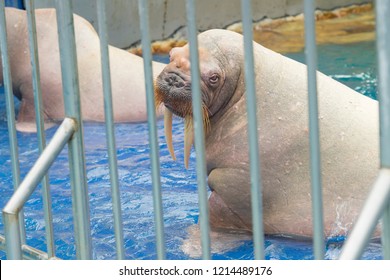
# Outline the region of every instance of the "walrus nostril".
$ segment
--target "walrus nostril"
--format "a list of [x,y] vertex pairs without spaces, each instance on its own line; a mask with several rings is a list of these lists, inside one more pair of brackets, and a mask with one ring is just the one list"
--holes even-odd
[[175,83],[176,79],[176,77],[174,76],[169,76],[164,79],[168,84],[170,86],[171,86]]
[[170,74],[165,77],[164,76],[164,80],[169,87],[182,88],[184,88],[186,84],[184,80],[181,77],[176,74],[172,73],[173,74]]
[[183,88],[185,86],[184,82],[180,81],[175,83],[174,82],[174,86],[177,88]]

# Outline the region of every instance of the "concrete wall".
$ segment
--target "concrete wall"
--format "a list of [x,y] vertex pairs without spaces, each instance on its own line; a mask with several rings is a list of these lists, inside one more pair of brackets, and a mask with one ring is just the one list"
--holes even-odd
[[[137,0],[112,0],[107,2],[107,14],[109,38],[110,44],[123,48],[128,47],[139,42],[140,38],[138,10]],[[171,36],[178,30],[186,25],[185,0],[150,0],[151,36],[152,40],[158,40],[165,39]],[[241,20],[240,0],[197,0],[197,8],[198,26],[199,30],[206,30],[212,28],[222,28]],[[302,13],[303,9],[303,0],[254,0],[252,12],[255,20],[259,20],[265,17],[274,18]],[[73,0],[73,11],[87,19],[97,28],[96,0]],[[317,0],[317,7],[321,9],[331,9],[347,5],[371,2],[370,0]],[[36,0],[36,7],[54,7],[54,0]]]

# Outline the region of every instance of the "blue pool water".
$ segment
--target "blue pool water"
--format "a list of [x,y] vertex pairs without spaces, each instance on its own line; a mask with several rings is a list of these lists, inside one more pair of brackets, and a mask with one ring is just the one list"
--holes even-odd
[[[117,147],[126,258],[131,259],[156,259],[150,167],[147,124],[118,124],[115,126]],[[173,162],[167,150],[163,133],[163,124],[160,119],[158,126],[160,148],[161,172],[166,247],[168,259],[190,259],[200,257],[194,252],[199,249],[196,240],[190,239],[189,229],[196,229],[198,215],[195,162],[193,152],[190,159],[190,167],[187,171],[183,165],[183,126],[180,120],[174,120],[174,144],[178,162]],[[85,135],[86,162],[89,190],[92,240],[94,259],[115,259],[115,248],[107,156],[104,124],[85,123]],[[339,46],[333,45],[319,46],[319,69],[360,92],[376,99],[376,69],[375,46],[373,42]],[[75,259],[74,235],[72,221],[71,194],[66,149],[60,155],[49,172],[53,207],[54,229],[57,256],[64,259]],[[0,87],[0,207],[3,207],[12,194],[12,180],[9,153],[8,136],[3,89]],[[265,241],[266,259],[313,259],[313,255],[311,242],[294,240],[286,238],[267,237]],[[41,190],[39,187],[24,208],[26,222],[27,244],[45,251],[44,224],[42,206]],[[253,243],[247,236],[233,237],[224,238],[223,250],[217,248],[213,254],[213,259],[253,259]],[[20,159],[22,179],[38,155],[36,134],[18,133]],[[340,240],[332,239],[327,243],[326,258],[330,259],[337,258],[341,244]],[[380,244],[371,243],[365,252],[363,258],[368,259],[382,259]],[[304,60],[303,53],[287,55],[300,61]],[[48,141],[53,135],[56,128],[47,130]],[[191,245],[196,248],[188,251],[183,244]],[[1,220],[0,233],[4,235],[4,228]],[[0,251],[0,259],[5,259],[5,253]]]

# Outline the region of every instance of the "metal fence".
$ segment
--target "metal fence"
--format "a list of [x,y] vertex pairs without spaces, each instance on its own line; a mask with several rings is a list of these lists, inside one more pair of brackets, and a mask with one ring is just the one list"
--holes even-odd
[[[20,176],[11,76],[8,55],[4,1],[0,1],[0,43],[2,59],[13,181],[15,192],[3,210],[3,220],[5,227],[5,238],[0,235],[0,242],[6,246],[7,259],[20,259],[25,258],[46,259],[55,258],[50,191],[46,173],[60,151],[67,145],[69,152],[76,250],[78,259],[92,259],[92,253],[89,210],[83,140],[83,125],[80,114],[80,102],[74,32],[71,1],[56,0],[57,16],[65,110],[66,117],[47,146],[40,107],[42,106],[35,24],[34,1],[25,1],[28,19],[31,60],[33,67],[33,83],[40,156],[22,182]],[[380,134],[380,153],[381,167],[376,181],[357,222],[342,251],[340,259],[356,259],[360,257],[378,221],[382,217],[382,242],[385,258],[390,260],[390,144],[390,64],[390,4],[387,0],[378,0],[376,3],[378,60],[379,68]],[[316,86],[316,58],[314,1],[304,0],[305,21],[306,61],[308,68],[309,112],[312,192],[314,231],[313,242],[315,259],[323,259],[325,246],[323,228],[318,114]],[[245,55],[245,78],[247,93],[248,123],[251,171],[254,254],[256,259],[264,259],[264,237],[262,219],[261,179],[258,171],[260,164],[258,149],[252,35],[251,0],[241,0]],[[158,259],[165,259],[166,255],[162,209],[162,203],[156,122],[149,29],[149,1],[138,0],[139,7],[147,98],[149,136],[151,151],[153,194]],[[114,131],[109,62],[106,28],[105,0],[98,0],[99,37],[100,37],[107,138],[115,231],[116,253],[118,259],[125,259]],[[26,245],[23,206],[41,181],[42,182],[46,232],[47,252],[42,252]],[[208,212],[203,125],[195,125],[196,166],[198,182],[202,255],[204,259],[211,259]],[[195,0],[186,0],[191,65],[194,123],[202,124],[202,112],[200,100],[200,85],[195,7]]]

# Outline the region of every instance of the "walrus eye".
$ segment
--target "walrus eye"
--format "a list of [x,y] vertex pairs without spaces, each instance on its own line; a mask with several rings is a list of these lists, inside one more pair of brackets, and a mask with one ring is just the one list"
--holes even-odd
[[210,76],[209,80],[211,84],[212,85],[216,85],[218,83],[219,79],[219,75],[218,74],[214,74]]

